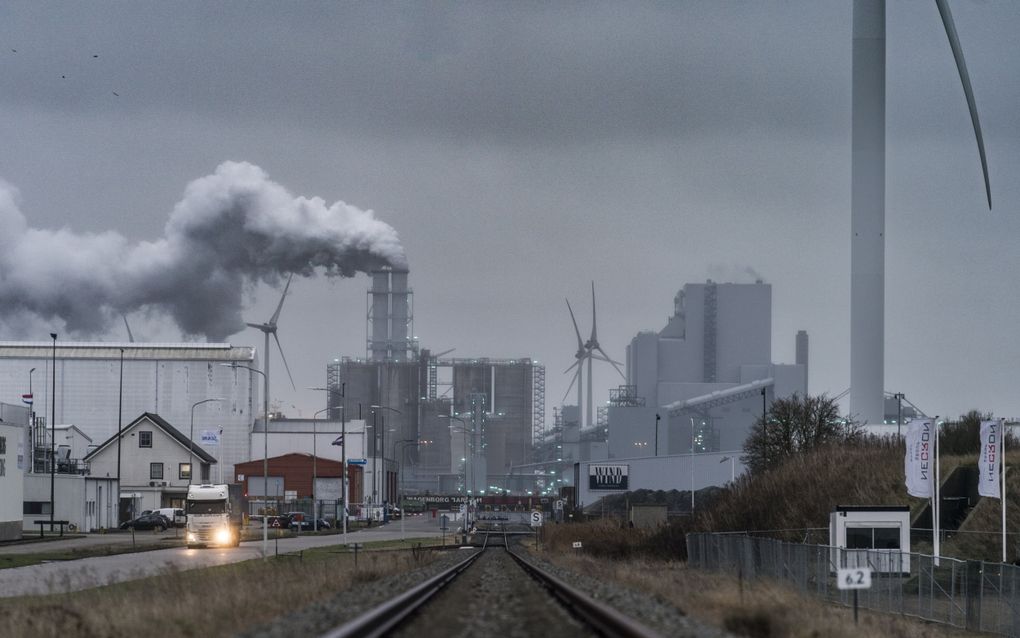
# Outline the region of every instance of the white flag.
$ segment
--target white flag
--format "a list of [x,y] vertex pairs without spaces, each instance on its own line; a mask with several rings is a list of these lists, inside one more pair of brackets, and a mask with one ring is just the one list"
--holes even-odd
[[1000,498],[1000,467],[1002,447],[1002,433],[1000,421],[982,421],[980,425],[980,450],[978,462],[979,475],[978,490],[980,495],[993,498]]
[[905,473],[907,490],[909,495],[921,498],[932,498],[932,492],[934,465],[934,432],[931,420],[919,419],[913,419],[908,423],[906,437]]

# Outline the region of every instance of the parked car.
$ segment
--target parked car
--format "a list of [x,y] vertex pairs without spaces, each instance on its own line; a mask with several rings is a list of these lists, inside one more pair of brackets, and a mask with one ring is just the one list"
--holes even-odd
[[149,513],[125,522],[120,525],[120,529],[128,529],[133,528],[136,530],[154,530],[161,532],[172,526],[172,522],[163,515],[156,513]]
[[187,520],[184,510],[179,508],[161,508],[154,511],[153,513],[161,514],[173,523],[173,526],[180,527],[185,527]]
[[[312,531],[316,528],[312,518],[303,517],[301,520],[291,520],[289,528],[302,531]],[[330,529],[331,525],[327,520],[320,518],[317,525],[318,529]]]

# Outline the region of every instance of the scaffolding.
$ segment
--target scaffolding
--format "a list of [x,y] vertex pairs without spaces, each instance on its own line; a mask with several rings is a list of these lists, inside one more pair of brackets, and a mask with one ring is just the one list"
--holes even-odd
[[532,377],[533,387],[532,407],[533,411],[532,424],[533,429],[532,438],[533,444],[538,444],[544,441],[545,435],[545,366],[534,361],[532,367],[533,373]]

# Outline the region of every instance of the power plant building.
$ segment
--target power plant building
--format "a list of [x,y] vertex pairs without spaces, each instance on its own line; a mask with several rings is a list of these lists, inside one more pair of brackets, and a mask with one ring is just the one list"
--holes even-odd
[[621,388],[623,400],[611,401],[608,411],[609,433],[609,458],[633,457],[642,451],[649,455],[701,452],[740,450],[754,420],[761,416],[764,406],[776,398],[807,393],[807,334],[802,332],[797,338],[798,351],[805,358],[802,364],[776,364],[772,362],[771,286],[760,281],[753,284],[717,283],[710,280],[702,284],[687,284],[675,295],[673,312],[662,331],[640,331],[626,348],[627,385]]
[[368,430],[367,455],[383,457],[387,479],[377,499],[384,501],[394,499],[391,477],[403,468],[404,489],[416,491],[480,493],[505,482],[504,476],[532,460],[534,434],[544,429],[544,366],[531,359],[448,358],[419,347],[413,332],[413,292],[408,286],[408,272],[387,268],[374,272],[368,296],[366,359],[342,357],[327,365],[327,402],[332,420],[339,419],[342,410],[348,419],[364,419]]

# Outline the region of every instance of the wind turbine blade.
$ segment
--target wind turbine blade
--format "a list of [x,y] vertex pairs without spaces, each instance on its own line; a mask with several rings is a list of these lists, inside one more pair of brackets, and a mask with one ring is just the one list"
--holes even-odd
[[269,322],[268,322],[270,326],[275,326],[282,309],[283,304],[293,277],[293,274],[291,274],[288,279],[278,305],[273,315]]
[[985,149],[975,100],[969,76],[953,18],[947,0],[935,0],[943,22],[956,63],[970,113],[979,152],[989,209],[992,208],[989,178]]
[[561,403],[565,401],[567,397],[570,393],[574,386],[574,383],[578,382],[578,377],[581,371],[580,367],[576,373],[575,373],[569,386],[562,399]]
[[618,372],[625,381],[626,377],[623,371],[621,370],[619,362],[612,360],[604,351],[601,347],[597,347],[598,351],[606,358],[604,360],[613,365],[613,366]]
[[[277,344],[280,355],[292,385],[292,387],[296,392],[296,387],[288,365],[278,337],[276,332],[274,330],[272,334]],[[267,355],[268,358],[268,352]]]
[[134,338],[127,320],[126,315],[122,313],[122,317],[126,328],[129,339],[129,343],[134,343]]
[[592,329],[591,334],[590,343],[597,344],[596,315],[596,303],[594,282],[592,280],[591,284],[592,292]]
[[263,324],[259,324],[246,322],[246,326],[258,329],[261,331],[265,332],[266,328]]
[[564,374],[568,373],[573,369],[578,366],[584,361],[584,357],[581,357],[576,360],[573,364],[564,371]]
[[434,355],[433,356],[433,357],[438,359],[438,358],[446,355],[456,350],[456,348],[452,348]]
[[584,344],[580,334],[578,326],[573,312],[568,300],[566,300],[567,307],[570,314],[573,325],[578,342],[578,353],[582,352],[584,349]]

